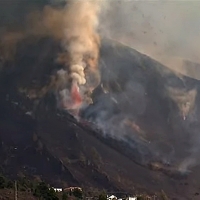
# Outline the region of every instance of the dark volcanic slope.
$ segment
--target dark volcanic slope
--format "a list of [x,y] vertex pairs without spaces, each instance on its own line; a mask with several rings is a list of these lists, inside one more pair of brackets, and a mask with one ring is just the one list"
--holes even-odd
[[[104,128],[109,135],[120,140],[128,141],[133,147],[140,148],[141,153],[145,156],[145,147],[149,148],[150,154],[155,157],[162,157],[167,162],[178,163],[190,154],[189,151],[197,145],[194,141],[197,136],[196,130],[200,130],[198,122],[200,112],[198,103],[199,95],[199,81],[186,77],[176,75],[162,65],[146,56],[141,54],[134,50],[115,43],[105,42],[102,46],[101,56],[102,60],[102,85],[95,91],[94,98],[94,104],[84,111],[84,116],[89,119],[94,121]],[[128,120],[134,123],[131,130],[126,128],[124,124]],[[134,144],[135,140],[139,143]],[[187,144],[188,149],[184,148]],[[150,158],[145,158],[146,161]]]
[[[180,78],[155,61],[129,48],[117,45],[108,40],[104,40],[101,51],[101,66],[103,86],[98,88],[94,94],[94,105],[83,111],[83,116],[104,125],[105,130],[110,139],[103,139],[102,132],[94,131],[84,122],[79,123],[68,114],[57,110],[55,98],[51,91],[41,98],[34,100],[29,99],[26,95],[20,93],[19,88],[36,85],[40,88],[49,81],[48,74],[53,74],[55,70],[62,66],[55,66],[54,59],[59,48],[55,41],[48,39],[42,39],[27,45],[27,40],[19,45],[15,62],[6,64],[1,73],[0,85],[1,97],[0,111],[1,150],[1,161],[4,172],[14,176],[19,172],[31,175],[39,175],[54,184],[62,184],[91,186],[111,190],[142,191],[156,192],[163,189],[169,196],[184,199],[190,198],[195,199],[194,195],[199,189],[198,168],[194,168],[188,176],[173,176],[171,172],[150,170],[147,166],[152,161],[158,161],[162,157],[172,164],[173,172],[179,162],[183,161],[189,154],[185,149],[186,143],[190,149],[193,144],[190,140],[188,127],[194,122],[190,119],[193,113],[198,120],[198,105],[195,112],[187,113],[187,120],[183,120],[182,114],[179,110],[176,103],[172,101],[167,92],[168,87],[189,90],[196,88],[197,92],[196,101],[199,97],[199,83],[192,79],[185,77]],[[127,128],[121,122],[127,119],[134,123],[134,126],[127,122],[131,127]],[[103,87],[110,92],[105,94],[102,88]],[[169,151],[171,156],[167,157]]]

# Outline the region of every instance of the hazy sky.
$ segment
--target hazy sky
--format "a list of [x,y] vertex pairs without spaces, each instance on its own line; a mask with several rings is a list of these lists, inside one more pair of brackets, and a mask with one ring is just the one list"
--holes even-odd
[[198,53],[196,51],[200,52],[200,5],[200,1],[131,1],[117,1],[120,3],[115,3],[107,10],[107,14],[104,18],[104,22],[105,29],[111,37],[115,37],[124,41],[144,51],[146,46],[149,46],[157,51],[158,48],[166,53],[172,54],[177,53],[175,54],[185,55],[190,54],[190,57],[198,57]]
[[[141,52],[149,55],[153,57],[167,65],[178,70],[184,70],[181,63],[177,57],[183,57],[200,63],[200,1],[183,1],[179,0],[173,1],[162,0],[158,1],[152,1],[148,0],[142,1],[128,1],[122,0],[120,1],[109,1],[110,5],[107,9],[104,9],[100,26],[103,35],[113,38],[135,48]],[[198,74],[200,80],[200,71],[196,73],[196,68],[194,74]]]
[[[128,0],[98,0],[107,3],[107,7],[104,5],[101,16],[100,25],[101,34],[105,36],[110,37],[125,43],[132,47],[161,61],[163,58],[167,56],[184,57],[200,63],[200,1],[194,1],[190,0],[184,1],[178,0],[174,1],[170,0],[159,0],[155,1],[149,0],[142,1]],[[65,0],[37,0],[39,1],[31,0],[11,0],[7,1],[0,1],[0,28],[5,27],[19,26],[23,27],[26,18],[26,14],[35,8],[42,9],[42,5],[44,5],[48,2],[59,2]],[[174,59],[164,58],[165,62],[173,63],[173,68],[179,65]],[[200,72],[196,73],[196,70],[194,74],[199,74],[200,79]],[[90,1],[88,0],[76,0],[79,1]]]

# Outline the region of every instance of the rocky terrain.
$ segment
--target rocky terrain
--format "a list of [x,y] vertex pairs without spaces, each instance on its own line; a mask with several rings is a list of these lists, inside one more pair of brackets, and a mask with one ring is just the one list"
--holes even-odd
[[[78,186],[91,187],[113,191],[140,192],[155,193],[164,190],[171,199],[198,199],[199,187],[198,162],[190,164],[183,164],[191,157],[195,158],[199,155],[197,150],[193,154],[188,151],[194,147],[197,136],[199,113],[199,107],[193,100],[191,92],[187,98],[178,103],[172,97],[170,88],[180,91],[184,90],[186,94],[194,89],[196,91],[195,102],[199,101],[199,81],[176,74],[154,60],[134,50],[106,39],[102,40],[100,67],[102,78],[101,83],[93,94],[93,104],[81,111],[82,119],[77,120],[67,112],[58,109],[55,95],[51,89],[41,93],[41,88],[48,84],[50,75],[63,66],[56,65],[54,59],[59,48],[58,44],[50,38],[33,39],[27,38],[18,45],[17,53],[14,61],[2,63],[0,82],[0,91],[1,95],[0,104],[0,132],[1,146],[0,156],[2,173],[14,179],[18,176],[25,175],[34,179],[43,179],[56,187]],[[33,100],[30,96],[30,91],[36,87],[40,95]],[[190,107],[186,106],[189,101]]]

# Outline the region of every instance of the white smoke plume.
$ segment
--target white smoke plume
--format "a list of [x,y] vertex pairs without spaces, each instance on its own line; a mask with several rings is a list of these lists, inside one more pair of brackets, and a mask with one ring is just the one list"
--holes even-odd
[[[74,94],[71,94],[71,105],[66,103],[65,106],[67,109],[74,108],[78,108],[82,103],[82,99],[86,98],[85,97],[85,93],[89,90],[93,90],[99,82],[98,77],[99,72],[98,67],[98,63],[100,43],[100,38],[97,30],[99,23],[99,14],[101,9],[102,1],[93,0],[89,1],[85,0],[81,1],[71,0],[66,5],[64,9],[63,32],[62,45],[64,52],[58,59],[65,65],[64,70],[68,73],[68,78],[71,83],[71,91]],[[78,105],[76,107],[72,106],[73,102]],[[61,97],[62,101],[65,101],[66,97],[64,98]],[[66,91],[61,93],[66,95]],[[94,82],[91,81],[96,78]],[[69,94],[70,92],[67,92]]]
[[169,95],[172,99],[177,105],[179,109],[180,113],[184,120],[185,120],[188,115],[195,109],[196,97],[197,93],[196,89],[194,89],[187,91],[182,90],[184,89],[171,88],[169,87],[168,89]]
[[[65,13],[64,24],[64,34],[63,45],[69,56],[70,61],[69,62],[70,67],[69,69],[70,73],[70,77],[80,85],[84,85],[86,83],[86,79],[84,71],[86,67],[96,67],[98,58],[99,46],[99,37],[97,32],[98,22],[98,15],[100,10],[100,6],[98,1],[94,0],[90,1],[84,0],[86,1],[78,1],[72,0],[67,4]],[[91,66],[91,63],[89,63],[89,59],[94,61],[94,66]]]
[[[61,100],[62,104],[68,105],[73,104],[73,100],[80,105],[85,100],[89,103],[88,96],[99,83],[100,79],[98,65],[100,42],[100,38],[98,32],[99,16],[102,6],[106,2],[95,0],[64,0],[65,4],[61,6],[56,7],[57,1],[53,1],[51,5],[46,5],[41,9],[33,9],[25,17],[23,29],[18,24],[16,29],[8,29],[0,27],[0,32],[1,36],[0,45],[0,49],[1,55],[5,61],[15,57],[16,49],[17,44],[26,38],[30,36],[34,38],[50,37],[61,43],[62,51],[58,56],[56,62],[62,65],[63,69],[52,76],[54,76],[51,81],[50,86],[46,86],[40,91],[35,92],[35,93],[40,93],[40,96],[44,95],[49,89],[56,90]],[[71,103],[68,104],[66,99],[70,99],[70,97],[65,97],[66,93],[71,96]],[[5,29],[10,31],[1,31]],[[37,94],[33,96],[38,96]]]

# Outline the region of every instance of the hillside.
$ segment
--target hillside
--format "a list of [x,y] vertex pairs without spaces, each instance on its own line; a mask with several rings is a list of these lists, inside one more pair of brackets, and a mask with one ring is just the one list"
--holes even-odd
[[[199,98],[199,82],[188,77],[178,76],[154,60],[134,50],[111,41],[104,38],[101,49],[100,66],[102,77],[102,83],[93,93],[94,104],[83,110],[81,115],[86,120],[78,121],[68,113],[58,109],[54,93],[50,90],[33,100],[25,93],[21,92],[23,88],[42,88],[50,81],[49,76],[63,66],[58,66],[53,62],[59,50],[58,44],[50,38],[44,38],[37,40],[28,38],[19,44],[14,62],[6,62],[1,70],[0,85],[1,100],[0,109],[0,127],[1,151],[0,158],[2,165],[2,172],[12,178],[22,175],[43,179],[55,186],[77,186],[92,187],[111,191],[142,192],[154,193],[163,190],[172,198],[185,199],[199,197],[194,195],[199,191],[198,179],[199,181],[198,167],[193,167],[188,174],[186,169],[182,171],[178,165],[189,156],[188,149],[193,148],[196,136],[194,131],[194,137],[190,135],[193,127],[198,131],[198,123],[191,118],[195,114],[195,120],[199,118],[199,105],[195,106],[195,113],[191,109],[181,110],[168,94],[168,87],[189,91],[195,88],[197,92],[196,102]],[[128,127],[123,125],[124,121],[128,123]],[[87,119],[94,123],[86,123]],[[192,156],[197,157],[198,151]],[[96,130],[97,125],[101,130]]]

